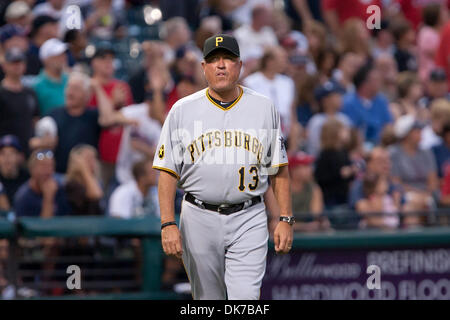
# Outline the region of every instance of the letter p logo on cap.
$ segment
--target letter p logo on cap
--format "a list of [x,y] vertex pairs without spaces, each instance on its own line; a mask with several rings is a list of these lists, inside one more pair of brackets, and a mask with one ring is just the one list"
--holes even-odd
[[216,37],[215,41],[216,39],[216,48],[218,46],[220,42],[223,42],[223,37]]

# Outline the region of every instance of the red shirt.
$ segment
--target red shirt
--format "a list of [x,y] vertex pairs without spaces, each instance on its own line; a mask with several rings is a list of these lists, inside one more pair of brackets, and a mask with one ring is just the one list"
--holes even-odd
[[[102,129],[99,139],[99,146],[98,146],[100,158],[103,161],[109,163],[115,163],[119,149],[122,133],[122,126],[113,126],[113,127]],[[127,106],[133,104],[133,99],[132,95],[131,90],[128,84],[122,81],[114,79],[112,81],[105,85],[103,87],[108,97],[112,98],[112,93],[114,88],[118,85],[124,85],[126,93],[126,100],[125,105]],[[92,108],[97,108],[97,100],[95,95],[92,95],[88,105]]]
[[450,21],[442,28],[440,38],[440,42],[439,46],[437,50],[435,59],[436,65],[443,67],[446,71],[448,84],[450,89]]
[[367,8],[371,5],[377,5],[382,8],[381,0],[322,0],[322,10],[325,11],[335,10],[338,16],[339,20],[341,24],[350,18],[355,17],[365,21],[369,18],[371,14],[366,13]]

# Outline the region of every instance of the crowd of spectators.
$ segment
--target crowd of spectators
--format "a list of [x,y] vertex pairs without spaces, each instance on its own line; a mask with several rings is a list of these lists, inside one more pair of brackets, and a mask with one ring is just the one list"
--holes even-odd
[[[428,215],[414,215],[450,206],[450,0],[415,1],[411,0],[364,1],[360,0],[232,0],[147,1],[129,0],[18,0],[1,2],[0,12],[0,209],[14,211],[17,216],[102,215],[124,218],[159,214],[156,186],[158,177],[151,164],[164,119],[174,102],[206,86],[201,67],[203,41],[216,33],[232,33],[240,44],[243,67],[240,80],[241,84],[270,97],[279,111],[290,161],[293,212],[300,220],[295,230],[307,232],[333,229],[333,219],[325,213],[354,212],[360,228],[394,228],[423,225],[429,222]],[[148,25],[159,29],[156,37],[128,43],[127,52],[137,65],[119,77],[116,72],[123,59],[114,43],[135,36],[136,22],[130,12],[139,12]],[[79,7],[80,25],[73,29],[69,9],[73,4]],[[379,5],[381,16],[373,17],[369,5]]]

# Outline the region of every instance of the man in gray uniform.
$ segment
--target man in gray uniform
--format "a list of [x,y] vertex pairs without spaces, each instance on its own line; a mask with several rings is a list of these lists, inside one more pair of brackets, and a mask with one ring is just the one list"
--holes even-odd
[[[292,226],[294,221],[291,213],[288,162],[280,127],[280,117],[270,99],[237,84],[242,64],[239,58],[239,49],[236,39],[227,35],[217,35],[206,40],[204,46],[204,60],[202,64],[208,87],[176,102],[165,120],[152,167],[160,170],[159,184],[158,188],[161,214],[162,246],[166,254],[182,257],[190,282],[194,299],[259,299],[261,283],[265,272],[268,236],[267,217],[263,196],[268,188],[272,188],[280,209],[280,220],[274,232],[275,251],[286,254],[291,248],[293,235]],[[177,183],[185,191],[179,230],[174,220],[174,200]]]

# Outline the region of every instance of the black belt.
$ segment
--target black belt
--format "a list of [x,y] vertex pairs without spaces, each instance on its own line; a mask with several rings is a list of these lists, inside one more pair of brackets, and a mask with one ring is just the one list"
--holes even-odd
[[244,202],[236,204],[223,204],[219,205],[209,204],[202,201],[196,198],[190,193],[186,193],[185,200],[201,208],[217,212],[221,214],[228,215],[250,207],[262,201],[261,196],[256,196]]

